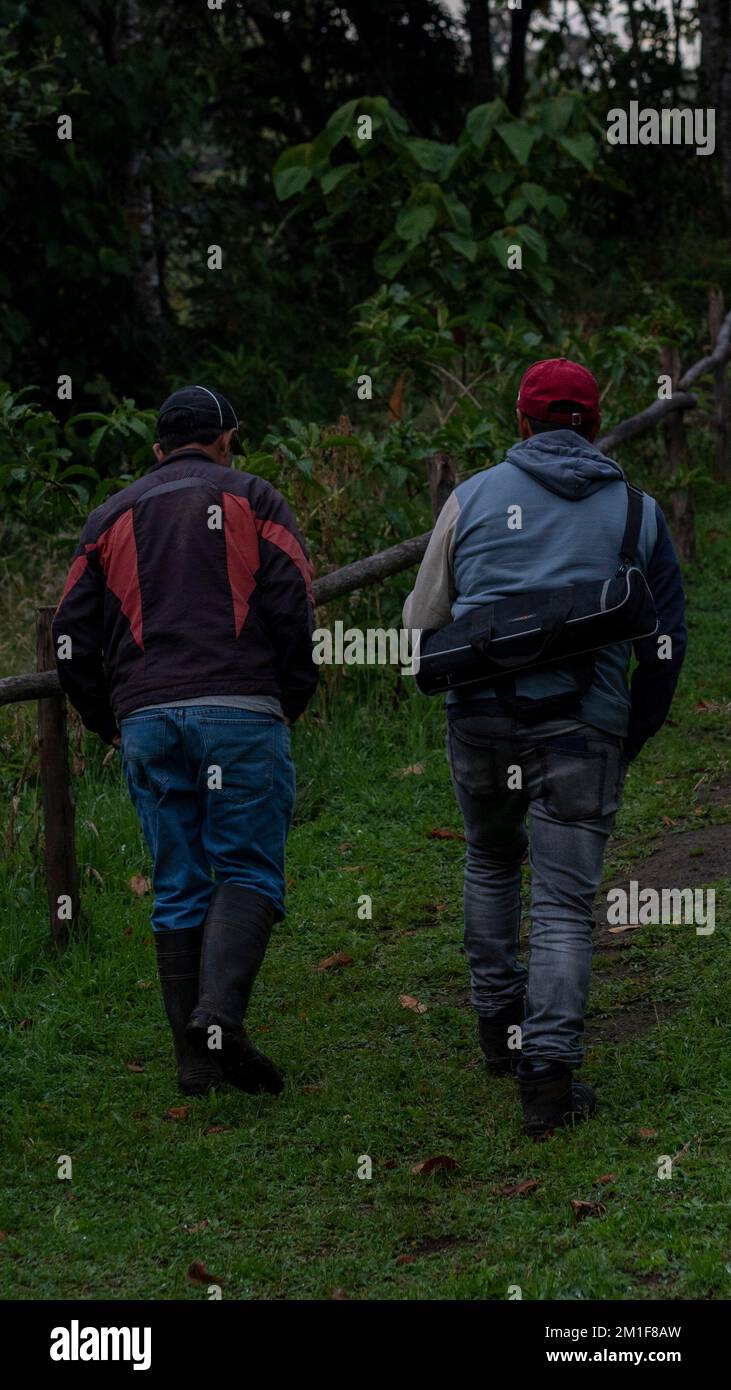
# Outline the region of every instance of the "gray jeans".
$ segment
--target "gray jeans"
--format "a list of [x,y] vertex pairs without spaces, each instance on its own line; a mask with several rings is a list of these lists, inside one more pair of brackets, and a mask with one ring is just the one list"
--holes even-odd
[[[593,901],[601,879],[604,852],[622,796],[626,767],[620,738],[566,719],[527,726],[508,718],[478,715],[449,723],[448,750],[454,788],[464,820],[467,848],[464,888],[465,948],[469,963],[474,1008],[487,1018],[527,995],[521,1047],[526,1058],[559,1060],[574,1068],[581,1064],[583,1024],[591,973]],[[520,864],[528,846],[531,870],[531,927],[528,971],[518,960],[520,920]],[[530,816],[530,841],[524,823]]]

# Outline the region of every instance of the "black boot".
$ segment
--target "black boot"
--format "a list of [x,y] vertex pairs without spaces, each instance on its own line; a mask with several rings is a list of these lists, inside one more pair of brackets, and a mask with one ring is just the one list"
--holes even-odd
[[594,1115],[597,1105],[595,1093],[587,1084],[575,1081],[570,1068],[561,1062],[521,1059],[517,1072],[523,1111],[525,1132],[536,1138],[560,1126],[568,1127]]
[[205,1094],[224,1080],[219,1056],[213,1054],[206,1057],[193,1047],[186,1034],[186,1026],[191,1010],[197,1002],[199,989],[199,966],[203,928],[194,928],[154,933],[158,967],[164,1005],[173,1035],[180,1087],[186,1094],[195,1095]]
[[522,1025],[525,1015],[525,999],[522,997],[503,1008],[499,1012],[488,1017],[479,1016],[479,1037],[488,1073],[493,1076],[507,1076],[514,1075],[521,1056],[520,1048],[510,1047],[508,1030],[513,1027]]
[[204,1056],[220,1045],[219,1055],[225,1079],[244,1092],[280,1094],[284,1087],[283,1077],[269,1058],[255,1049],[242,1027],[242,1019],[247,1007],[255,979],[264,957],[276,912],[271,900],[240,885],[224,883],[217,886],[210,904],[204,928],[200,973],[200,997],[188,1023],[188,1037]]

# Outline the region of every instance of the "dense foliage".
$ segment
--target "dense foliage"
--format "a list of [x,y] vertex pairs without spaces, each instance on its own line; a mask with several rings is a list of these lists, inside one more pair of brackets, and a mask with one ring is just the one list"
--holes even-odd
[[[535,356],[566,353],[585,360],[601,379],[608,425],[648,403],[655,391],[660,346],[675,342],[686,363],[704,351],[707,286],[730,278],[723,212],[725,135],[721,105],[716,116],[720,158],[697,158],[693,150],[607,146],[606,110],[635,98],[660,106],[714,95],[717,0],[664,5],[589,3],[571,20],[551,3],[498,13],[472,0],[460,7],[435,0],[303,0],[287,11],[266,0],[144,7],[135,0],[38,0],[33,6],[0,0],[0,109],[7,134],[2,172],[3,242],[0,443],[1,549],[10,554],[22,530],[68,543],[86,511],[147,466],[156,406],[168,389],[187,380],[209,380],[231,397],[243,420],[247,465],[271,476],[296,504],[320,565],[333,565],[424,527],[424,458],[446,450],[464,473],[498,457],[512,436],[515,390],[521,371]],[[652,441],[637,456],[638,466],[652,466]],[[220,248],[221,269],[211,269],[211,248]]]

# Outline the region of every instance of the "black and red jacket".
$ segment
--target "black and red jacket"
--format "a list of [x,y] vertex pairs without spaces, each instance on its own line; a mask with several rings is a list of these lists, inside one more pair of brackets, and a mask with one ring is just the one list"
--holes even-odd
[[273,695],[280,699],[285,716],[293,722],[304,710],[317,685],[311,638],[314,622],[312,571],[305,544],[286,502],[271,484],[257,476],[218,465],[194,446],[171,452],[164,461],[96,509],[87,521],[53,622],[59,682],[89,729],[111,742],[123,717],[142,706],[217,695]]

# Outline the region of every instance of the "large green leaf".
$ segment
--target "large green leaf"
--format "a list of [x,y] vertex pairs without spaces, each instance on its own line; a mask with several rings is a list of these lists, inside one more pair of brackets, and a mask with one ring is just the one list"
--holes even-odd
[[433,227],[437,219],[437,209],[433,203],[423,202],[411,202],[399,212],[396,222],[396,232],[402,240],[415,244],[423,241]]
[[493,131],[497,123],[505,113],[505,107],[502,101],[498,99],[489,103],[475,107],[468,114],[465,125],[465,129],[472,143],[480,153],[484,151],[491,137]]
[[312,176],[314,152],[312,144],[301,144],[289,148],[282,153],[274,165],[273,180],[277,197],[282,201],[302,191]]
[[468,207],[454,195],[446,194],[443,199],[444,206],[456,231],[463,236],[469,236],[471,229],[471,216]]
[[455,157],[459,152],[456,146],[423,139],[409,139],[403,142],[406,149],[420,167],[441,177],[450,167]]
[[518,217],[524,212],[527,204],[525,197],[521,192],[511,199],[505,210],[505,220],[509,223],[515,222]]
[[497,132],[519,163],[526,164],[534,144],[539,137],[540,131],[519,121],[504,123],[497,126]]
[[548,192],[544,187],[532,182],[524,182],[521,190],[524,197],[530,206],[540,213],[546,205],[548,197]]
[[500,198],[510,187],[514,180],[515,174],[511,171],[490,171],[484,175],[484,181],[489,190],[496,198]]
[[278,171],[275,167],[273,175],[275,190],[279,200],[284,201],[302,192],[309,182],[312,176],[311,170],[302,164]]
[[474,262],[478,253],[478,243],[471,238],[455,232],[446,232],[441,234],[441,240],[449,244],[456,252],[464,257],[471,262]]
[[543,262],[547,261],[548,252],[545,240],[536,230],[525,224],[519,224],[517,228],[518,237],[527,247],[535,252]]
[[584,133],[573,136],[559,136],[559,143],[566,152],[573,158],[584,166],[589,172],[593,171],[595,154],[595,142],[589,134]]
[[331,193],[350,173],[359,169],[359,165],[351,162],[330,169],[323,175],[320,181],[323,192],[327,195]]
[[358,100],[352,100],[337,109],[327,122],[326,130],[330,136],[333,146],[346,135],[354,134],[356,123],[356,116],[359,109],[359,104]]
[[550,194],[546,200],[546,209],[558,220],[564,219],[568,212],[568,204],[559,194]]
[[581,100],[580,93],[563,94],[549,98],[541,104],[538,114],[542,125],[549,134],[556,136],[565,130],[574,112]]

